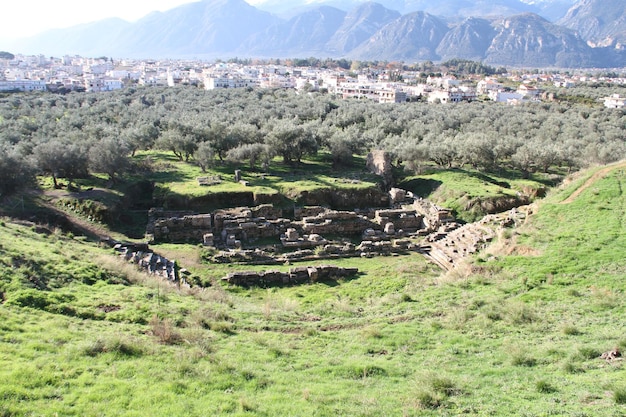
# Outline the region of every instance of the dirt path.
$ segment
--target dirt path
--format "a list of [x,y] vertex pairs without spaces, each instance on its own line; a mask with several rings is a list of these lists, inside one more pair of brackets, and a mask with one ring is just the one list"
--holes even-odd
[[597,181],[603,178],[611,172],[616,169],[622,168],[626,168],[626,161],[620,161],[620,162],[607,166],[593,174],[587,181],[570,195],[567,199],[563,200],[560,204],[568,204],[572,202],[584,191],[591,186]]

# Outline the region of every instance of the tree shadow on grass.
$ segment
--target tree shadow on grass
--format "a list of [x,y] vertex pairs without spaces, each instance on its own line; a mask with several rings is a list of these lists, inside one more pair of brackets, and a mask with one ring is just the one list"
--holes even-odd
[[402,182],[398,186],[402,188],[412,192],[417,196],[424,197],[428,197],[438,189],[443,183],[437,180],[422,178],[417,178]]

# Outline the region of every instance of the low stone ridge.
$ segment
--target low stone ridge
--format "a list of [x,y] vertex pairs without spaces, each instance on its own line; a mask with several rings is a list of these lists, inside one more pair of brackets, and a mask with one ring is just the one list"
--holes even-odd
[[101,239],[101,243],[105,244],[114,249],[118,252],[120,257],[129,262],[136,264],[142,270],[152,275],[156,275],[173,284],[178,285],[183,285],[189,287],[190,285],[185,278],[187,271],[179,268],[176,262],[168,259],[152,251],[147,244],[121,243],[109,238]]
[[518,226],[519,222],[523,222],[532,211],[532,206],[523,206],[504,213],[488,215],[478,222],[462,225],[454,222],[443,225],[436,231],[427,236],[426,240],[431,245],[423,247],[423,253],[436,264],[446,270],[453,270],[465,258],[482,250],[496,237],[499,229]]
[[300,267],[291,268],[287,273],[276,271],[248,271],[232,272],[221,280],[233,285],[248,287],[256,286],[261,287],[296,285],[334,280],[353,276],[358,273],[358,268],[345,268],[329,265]]

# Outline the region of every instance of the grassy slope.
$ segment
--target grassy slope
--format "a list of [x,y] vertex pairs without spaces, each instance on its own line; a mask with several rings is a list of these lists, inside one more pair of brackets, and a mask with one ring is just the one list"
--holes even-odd
[[535,174],[529,179],[524,179],[512,172],[506,172],[501,175],[491,174],[484,174],[474,170],[456,169],[449,169],[445,170],[435,170],[420,175],[410,176],[403,179],[399,186],[409,190],[442,206],[454,210],[458,218],[469,222],[477,220],[490,211],[489,207],[494,206],[499,200],[508,199],[515,199],[520,192],[525,194],[538,190],[544,189],[549,181],[540,174]]
[[[180,291],[147,279],[110,259],[110,252],[56,232],[45,237],[30,228],[5,222],[0,228],[0,266],[5,303],[0,307],[0,415],[256,415],[312,416],[359,415],[527,415],[616,416],[625,414],[626,375],[621,362],[608,363],[596,357],[617,345],[626,348],[624,285],[626,265],[623,255],[626,199],[622,193],[624,173],[617,170],[580,194],[571,204],[560,204],[585,178],[548,197],[523,228],[502,238],[492,255],[483,255],[473,273],[441,277],[418,256],[341,261],[343,265],[358,266],[364,274],[350,281],[290,288],[242,290],[213,287],[203,291]],[[206,276],[219,276],[224,270],[208,267]],[[26,289],[47,282],[48,291]],[[96,258],[103,266],[90,265]]]
[[[327,187],[354,189],[376,186],[376,177],[362,172],[365,165],[363,158],[355,158],[354,167],[329,172],[330,154],[321,152],[316,156],[293,166],[286,165],[277,159],[272,162],[268,173],[261,175],[258,168],[251,170],[248,165],[229,162],[217,163],[205,173],[194,163],[185,163],[177,160],[171,153],[151,151],[149,152],[139,152],[135,158],[138,161],[152,160],[154,172],[150,177],[157,185],[174,193],[187,196],[200,196],[210,192],[225,192],[248,191],[265,194],[273,194],[278,192],[287,193],[291,191],[309,191]],[[197,182],[198,177],[220,175],[223,180],[221,184],[209,186],[200,186]],[[249,186],[244,186],[233,181],[235,169],[240,169],[242,173],[242,180],[248,181]],[[352,179],[355,175],[361,180],[357,185],[343,179]]]

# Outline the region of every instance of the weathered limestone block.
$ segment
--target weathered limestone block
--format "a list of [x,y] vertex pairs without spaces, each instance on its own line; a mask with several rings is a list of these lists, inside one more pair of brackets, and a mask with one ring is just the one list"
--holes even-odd
[[374,174],[382,177],[384,186],[390,188],[393,184],[392,163],[390,154],[382,150],[373,150],[367,157],[366,166],[368,170]]
[[286,232],[285,237],[288,242],[294,242],[298,240],[300,236],[299,235],[296,229],[292,228],[288,228]]
[[206,246],[214,246],[214,238],[213,233],[208,233],[203,236],[203,245]]
[[376,236],[376,231],[370,227],[363,232],[363,238],[372,237]]
[[398,188],[391,188],[390,192],[389,190],[389,195],[391,204],[395,204],[400,203],[406,200],[407,196],[407,194],[406,190]]
[[317,234],[311,234],[309,235],[308,236],[308,241],[318,244],[321,244],[325,242],[326,240],[321,235]]
[[319,206],[307,206],[303,207],[294,207],[294,219],[301,220],[305,217],[313,217],[317,216],[322,213],[323,213],[329,210],[325,207]]
[[318,281],[319,277],[319,273],[317,268],[313,267],[308,267],[307,269],[308,275],[310,282],[314,283]]
[[384,233],[388,235],[392,235],[395,234],[395,227],[393,223],[390,222],[386,224],[384,229]]

